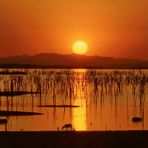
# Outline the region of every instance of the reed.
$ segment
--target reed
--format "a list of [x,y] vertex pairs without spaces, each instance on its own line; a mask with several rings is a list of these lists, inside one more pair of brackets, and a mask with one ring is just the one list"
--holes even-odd
[[[74,105],[73,101],[81,92],[81,97],[86,98],[86,106],[93,101],[97,104],[98,100],[102,106],[104,101],[105,96],[109,95],[116,100],[110,100],[114,102],[116,107],[118,103],[117,96],[123,93],[124,89],[124,86],[131,86],[132,88],[133,96],[136,96],[136,93],[139,92],[139,96],[140,106],[142,106],[142,111],[144,107],[144,100],[142,96],[145,92],[145,87],[148,83],[148,72],[129,70],[125,71],[119,70],[106,71],[100,70],[89,69],[84,72],[83,71],[67,70],[62,70],[21,70],[18,74],[18,71],[9,70],[5,70],[6,75],[0,73],[0,105],[2,104],[1,97],[6,97],[6,102],[7,106],[13,106],[14,102],[13,103],[14,96],[21,95],[26,95],[28,94],[32,96],[32,106],[34,106],[34,95],[38,96],[39,100],[40,100],[38,106],[41,106],[45,104],[44,96],[51,96],[52,102],[53,107],[57,105],[57,98],[63,96],[65,97],[61,98],[63,105],[67,105],[65,100],[68,98],[69,100],[69,105]],[[11,99],[8,98],[11,97]]]

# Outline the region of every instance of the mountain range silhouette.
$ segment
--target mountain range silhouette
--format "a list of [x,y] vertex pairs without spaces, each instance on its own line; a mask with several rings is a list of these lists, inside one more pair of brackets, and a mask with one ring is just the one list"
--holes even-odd
[[92,56],[84,55],[70,54],[66,54],[48,53],[41,53],[33,56],[27,55],[16,56],[2,57],[0,59],[0,67],[8,67],[12,68],[14,67],[18,68],[24,67],[28,68],[31,67],[35,67],[46,68],[44,67],[51,68],[49,67],[54,68],[148,68],[148,60],[143,60],[124,58],[120,58],[106,57],[96,56],[98,55]]

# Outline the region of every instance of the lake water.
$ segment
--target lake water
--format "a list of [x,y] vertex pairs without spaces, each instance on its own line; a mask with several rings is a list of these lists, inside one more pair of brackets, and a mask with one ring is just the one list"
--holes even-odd
[[[26,74],[14,74],[0,75],[0,92],[21,92],[19,91],[31,92],[31,94],[12,96],[0,96],[0,110],[7,111],[26,111],[43,113],[42,115],[28,116],[0,116],[0,119],[8,119],[7,130],[10,131],[39,131],[60,130],[64,124],[71,123],[75,130],[95,131],[110,130],[148,130],[148,70],[118,70],[80,69],[23,69],[19,70],[15,69],[8,71],[17,71],[26,72]],[[141,117],[143,122],[133,122],[132,117]],[[55,107],[58,105],[76,105],[80,107]],[[5,130],[5,126],[0,124],[0,129],[1,131]],[[47,105],[54,105],[54,107],[44,107]],[[35,95],[33,92],[39,92]]]

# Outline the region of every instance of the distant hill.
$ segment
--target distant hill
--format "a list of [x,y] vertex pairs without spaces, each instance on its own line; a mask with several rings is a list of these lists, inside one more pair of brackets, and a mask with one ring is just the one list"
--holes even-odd
[[47,53],[42,53],[32,56],[26,55],[18,56],[0,57],[0,67],[4,67],[19,68],[23,67],[26,68],[148,68],[148,61],[132,59],[121,58],[117,59],[111,57],[91,56],[83,55],[69,54],[65,54]]

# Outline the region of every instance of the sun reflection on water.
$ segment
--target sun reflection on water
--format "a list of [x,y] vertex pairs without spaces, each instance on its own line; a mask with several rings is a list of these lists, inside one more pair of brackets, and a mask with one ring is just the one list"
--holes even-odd
[[79,69],[78,71],[78,69],[75,71],[79,73],[80,71],[80,76],[79,74],[78,79],[80,79],[79,84],[73,83],[74,86],[72,87],[74,88],[76,93],[75,96],[74,104],[80,105],[80,107],[78,108],[73,109],[73,116],[72,123],[75,130],[80,130],[78,131],[87,130],[86,115],[86,96],[85,98],[86,93],[85,90],[87,90],[82,88],[87,87],[84,84],[83,78],[86,72],[86,70],[82,69],[84,70]]
[[[75,130],[81,130],[79,131],[83,130],[87,130],[86,117],[86,106],[84,105],[83,106],[79,108],[75,108],[73,111],[73,118],[72,123]],[[85,104],[85,100],[83,99],[84,100],[78,99],[76,99],[75,103],[77,104]]]

